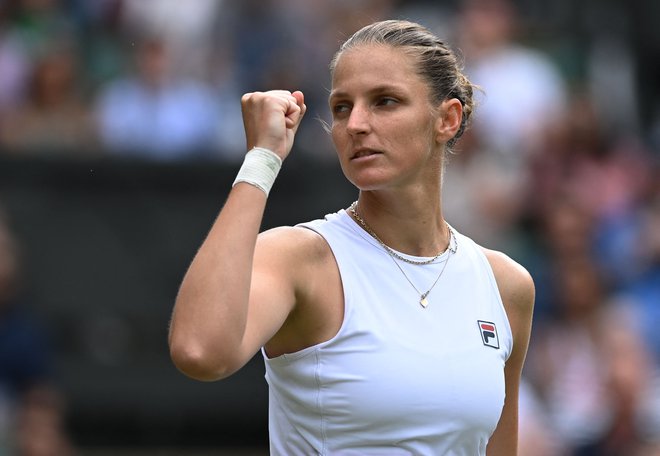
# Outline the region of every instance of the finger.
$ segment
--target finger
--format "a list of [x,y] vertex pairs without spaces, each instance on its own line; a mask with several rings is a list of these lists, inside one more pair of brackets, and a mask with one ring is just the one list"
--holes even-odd
[[288,98],[292,97],[292,92],[291,92],[287,90],[271,90],[265,93],[283,97]]
[[290,91],[284,90],[272,90],[264,93],[265,97],[271,98],[275,100],[281,100],[285,102],[284,106],[286,107],[286,114],[288,114],[289,108],[288,104],[290,103],[297,104],[297,100]]
[[301,111],[300,113],[300,117],[302,118],[306,112],[307,108],[305,103],[304,100],[304,96],[303,92],[299,91],[297,91],[292,94],[296,100],[298,105],[299,106]]
[[299,91],[296,91],[291,94],[295,99],[297,104],[302,108],[302,107],[304,104],[304,96],[303,92]]
[[287,107],[287,111],[285,115],[285,122],[286,128],[290,129],[295,127],[299,122],[302,116],[302,109],[295,103],[289,102]]
[[294,133],[296,131],[307,109],[307,108],[304,102],[304,94],[300,91],[296,91],[292,93],[292,96],[295,100],[296,104],[295,108],[291,107],[292,114],[295,113],[295,114],[288,117],[293,121],[287,124],[287,128],[291,128],[294,129]]
[[299,113],[298,114],[294,124],[290,128],[294,131],[292,132],[296,133],[298,128],[300,125],[302,121],[302,119],[306,111],[306,105],[303,105],[303,106]]
[[287,120],[293,116],[295,118],[300,109],[297,103],[297,99],[289,91],[279,90],[273,90],[265,93],[264,102],[269,103],[271,107],[281,110],[287,124],[287,128],[291,126],[289,120]]

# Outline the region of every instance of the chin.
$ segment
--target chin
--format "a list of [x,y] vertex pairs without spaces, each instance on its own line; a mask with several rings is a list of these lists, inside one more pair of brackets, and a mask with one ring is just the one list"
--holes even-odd
[[392,184],[397,178],[395,169],[390,166],[385,166],[381,163],[357,163],[349,160],[345,161],[341,160],[340,163],[342,170],[347,180],[360,190],[365,191],[377,190],[385,188]]
[[362,171],[360,172],[355,172],[350,174],[346,174],[347,179],[357,188],[362,191],[368,191],[379,190],[385,188],[390,184],[392,180],[391,176],[386,176],[381,173],[371,171],[369,172]]

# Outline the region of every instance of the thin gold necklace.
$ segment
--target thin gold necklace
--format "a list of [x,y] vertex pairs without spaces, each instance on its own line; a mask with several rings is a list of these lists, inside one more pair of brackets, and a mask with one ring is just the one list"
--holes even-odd
[[[457,245],[455,236],[450,226],[446,224],[449,236],[447,248],[429,260],[419,261],[415,261],[398,254],[398,253],[384,243],[375,233],[371,228],[357,212],[357,200],[349,208],[349,212],[368,233],[380,244],[408,282],[418,294],[420,297],[419,303],[425,309],[429,304],[427,297],[438,282],[440,278],[443,274],[451,255],[456,253],[457,249]],[[397,261],[397,259],[416,265],[425,265],[433,262],[445,252],[449,252],[443,263],[441,271],[429,289],[425,292],[421,292],[414,284]]]

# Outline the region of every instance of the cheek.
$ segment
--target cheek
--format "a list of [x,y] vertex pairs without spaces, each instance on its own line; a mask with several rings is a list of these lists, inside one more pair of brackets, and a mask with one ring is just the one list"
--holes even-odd
[[332,141],[336,148],[337,148],[345,141],[345,137],[346,135],[342,133],[343,131],[340,127],[333,123],[330,127],[330,133]]
[[398,140],[403,144],[418,149],[422,149],[425,151],[432,148],[434,143],[434,131],[425,121],[421,120],[414,124],[409,128],[405,130],[406,133],[399,136]]

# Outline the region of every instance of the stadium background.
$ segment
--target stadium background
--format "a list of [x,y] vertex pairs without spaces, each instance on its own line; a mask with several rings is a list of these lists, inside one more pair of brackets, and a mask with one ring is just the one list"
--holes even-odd
[[[660,435],[657,371],[660,364],[660,341],[653,327],[660,322],[660,190],[658,168],[660,141],[660,4],[651,0],[618,1],[522,0],[445,1],[163,0],[6,0],[0,4],[0,199],[21,249],[21,290],[17,304],[42,332],[49,368],[42,379],[56,398],[44,401],[61,420],[60,431],[74,454],[263,454],[267,445],[267,392],[260,356],[228,381],[206,384],[187,379],[170,364],[166,342],[168,320],[181,277],[226,196],[244,153],[239,101],[242,92],[274,88],[303,89],[310,109],[293,151],[272,191],[263,228],[299,223],[346,206],[357,196],[333,159],[331,145],[320,120],[327,119],[327,63],[338,43],[361,25],[382,18],[410,18],[428,26],[463,51],[466,69],[485,92],[472,133],[459,145],[449,164],[445,188],[449,222],[487,246],[504,250],[528,268],[536,279],[539,297],[525,385],[522,438],[540,438],[535,454],[654,454]],[[15,427],[24,399],[0,394],[0,451],[17,443]],[[495,42],[504,62],[489,59]],[[535,433],[544,428],[555,442],[546,442]],[[562,369],[546,370],[554,362]]]

